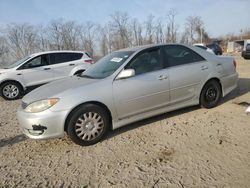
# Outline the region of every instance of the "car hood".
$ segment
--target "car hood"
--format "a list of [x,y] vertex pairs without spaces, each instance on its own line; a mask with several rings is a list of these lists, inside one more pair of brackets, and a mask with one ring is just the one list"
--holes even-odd
[[11,72],[13,69],[1,69],[0,67],[0,74]]
[[72,76],[67,78],[52,82],[48,84],[42,86],[32,91],[23,97],[22,101],[28,104],[29,104],[35,101],[51,98],[56,97],[60,94],[64,92],[68,91],[75,88],[90,84],[91,83],[97,82],[100,80],[96,79],[92,79],[84,78],[76,76]]

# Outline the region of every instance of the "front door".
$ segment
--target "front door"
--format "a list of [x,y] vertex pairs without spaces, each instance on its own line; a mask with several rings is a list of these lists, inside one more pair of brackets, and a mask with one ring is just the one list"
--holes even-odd
[[125,79],[118,80],[114,80],[113,85],[113,90],[114,100],[119,119],[127,118],[127,117],[136,115],[153,110],[161,108],[169,104],[169,89],[168,70],[163,68],[160,52],[160,48],[154,48],[140,53],[131,60],[125,68],[126,69],[135,69],[135,76]]
[[43,55],[40,55],[36,57],[35,57],[20,67],[18,68],[17,73],[18,75],[22,75],[23,81],[26,87],[27,86],[31,86],[38,85],[42,84],[47,83],[54,80],[54,72],[52,68],[50,67],[49,63],[49,59],[47,54]]

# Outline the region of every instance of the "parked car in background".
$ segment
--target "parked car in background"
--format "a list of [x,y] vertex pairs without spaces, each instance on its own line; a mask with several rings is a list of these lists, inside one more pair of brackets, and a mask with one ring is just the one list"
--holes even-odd
[[79,74],[86,70],[93,62],[89,55],[85,52],[79,51],[51,51],[45,52],[37,53],[30,55],[10,65],[0,69],[0,93],[3,98],[9,100],[17,99],[23,91],[30,87],[44,84],[52,81],[70,76],[75,74]]
[[215,54],[213,50],[207,47],[202,43],[197,43],[192,45],[195,46],[205,50],[213,54]]
[[213,44],[209,44],[205,46],[213,50],[214,54],[218,55],[222,55],[223,52],[221,47],[217,44],[215,43],[211,43]]
[[34,90],[23,97],[22,104],[18,110],[17,115],[21,129],[28,137],[36,139],[44,139],[64,136],[64,130],[76,144],[83,145],[89,145],[98,142],[105,134],[109,128],[116,129],[127,124],[153,116],[185,107],[199,104],[206,108],[211,108],[216,106],[221,98],[233,90],[237,85],[238,75],[236,71],[236,63],[232,57],[228,57],[216,56],[202,49],[196,47],[176,44],[166,45],[157,45],[143,46],[125,49],[114,52],[104,57],[93,65],[79,76],[71,77],[44,85]]
[[247,44],[245,49],[243,49],[242,54],[241,54],[244,59],[250,59],[250,44]]

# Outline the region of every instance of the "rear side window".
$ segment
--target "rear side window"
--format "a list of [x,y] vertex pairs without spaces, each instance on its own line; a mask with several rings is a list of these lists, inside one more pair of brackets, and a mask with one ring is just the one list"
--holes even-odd
[[72,53],[72,61],[81,59],[83,55],[83,53]]
[[81,59],[83,55],[82,53],[52,53],[54,54],[50,54],[50,64],[55,64],[67,62]]
[[205,59],[198,54],[192,50],[184,46],[176,45],[171,45],[163,47],[164,58],[167,65],[169,66],[173,66],[184,65],[190,63],[198,62],[200,61],[204,61]]

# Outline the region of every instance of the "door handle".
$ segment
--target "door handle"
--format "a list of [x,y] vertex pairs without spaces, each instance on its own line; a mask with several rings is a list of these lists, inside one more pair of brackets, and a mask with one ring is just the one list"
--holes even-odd
[[74,66],[76,64],[69,64],[69,66]]
[[16,74],[19,75],[23,75],[20,73]]
[[223,64],[219,63],[218,62],[217,66],[221,66]]
[[44,68],[44,70],[50,70],[52,68]]
[[201,70],[205,70],[208,69],[208,66],[201,66]]
[[168,78],[168,76],[164,75],[160,75],[158,78],[158,80],[163,80]]

